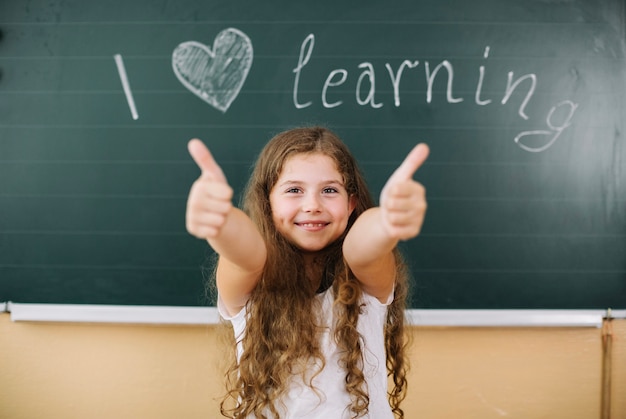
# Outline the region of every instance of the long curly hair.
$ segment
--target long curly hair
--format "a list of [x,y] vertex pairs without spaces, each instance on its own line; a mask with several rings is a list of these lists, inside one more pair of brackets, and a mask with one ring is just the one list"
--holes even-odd
[[[345,145],[334,133],[323,127],[295,128],[281,133],[270,140],[259,156],[243,196],[242,208],[258,227],[267,245],[267,260],[262,275],[247,304],[247,328],[241,343],[243,350],[240,360],[234,362],[228,372],[227,395],[221,403],[221,412],[225,417],[240,418],[253,414],[258,418],[266,418],[267,411],[273,417],[279,417],[278,403],[294,374],[300,374],[307,385],[313,387],[312,380],[326,364],[319,344],[320,325],[311,315],[315,310],[317,285],[306,276],[303,257],[300,251],[278,233],[272,220],[269,195],[279,176],[286,160],[294,155],[304,153],[321,153],[332,158],[343,176],[348,195],[356,197],[356,207],[349,219],[346,231],[339,239],[322,251],[318,258],[325,270],[322,281],[332,281],[334,308],[338,316],[334,335],[341,353],[341,363],[345,371],[346,389],[351,399],[350,411],[355,419],[368,413],[369,399],[363,372],[361,368],[363,353],[360,336],[356,327],[361,307],[361,286],[343,259],[342,250],[343,239],[358,216],[374,205],[367,186],[354,158]],[[408,365],[405,350],[407,342],[404,325],[408,280],[406,265],[396,249],[397,270],[393,303],[389,305],[385,329],[386,367],[393,384],[388,396],[395,417],[405,417],[400,405],[406,394]],[[311,372],[310,365],[316,365],[319,370]]]

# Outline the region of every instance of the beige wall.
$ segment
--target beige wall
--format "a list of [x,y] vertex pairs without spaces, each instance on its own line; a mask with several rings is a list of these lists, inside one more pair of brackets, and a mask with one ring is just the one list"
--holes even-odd
[[[215,326],[153,326],[11,322],[10,314],[0,314],[0,418],[124,419],[219,418],[217,399],[221,390],[224,349]],[[602,370],[602,330],[593,328],[510,329],[496,328],[415,328],[411,352],[412,366],[408,399],[404,406],[409,418],[434,419],[441,418],[464,419],[516,418],[529,419],[591,419],[600,418]],[[626,419],[626,320],[613,321],[612,395],[612,419]]]

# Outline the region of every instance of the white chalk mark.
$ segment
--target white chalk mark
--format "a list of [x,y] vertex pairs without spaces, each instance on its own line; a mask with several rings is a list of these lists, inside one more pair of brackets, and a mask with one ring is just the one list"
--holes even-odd
[[[327,93],[328,87],[334,87],[342,85],[347,79],[348,71],[344,69],[336,69],[330,72],[323,87],[322,92],[322,103],[325,108],[333,108],[340,105],[344,102],[340,100],[333,103],[328,103],[327,98]],[[333,81],[335,79],[335,75],[339,76],[337,80]]]
[[475,393],[479,400],[487,407],[495,411],[498,415],[503,417],[508,416],[508,412],[489,403],[485,398],[480,392],[476,391]]
[[[481,95],[485,74],[485,66],[481,65],[479,68],[479,80],[477,86],[475,94],[475,100],[476,104],[482,106],[490,104],[492,101],[490,98],[485,100],[481,99]],[[484,53],[484,59],[488,58],[490,50],[490,46],[486,46]]]
[[514,83],[512,82],[514,74],[511,70],[508,74],[508,78],[506,91],[501,103],[505,105],[519,84],[526,80],[529,80],[531,84],[528,92],[519,109],[518,114],[527,121],[529,118],[524,111],[529,101],[532,97],[534,93],[536,86],[537,82],[537,78],[535,74],[527,74],[517,79]]
[[194,41],[183,42],[176,47],[172,54],[172,68],[179,81],[191,92],[215,108],[225,113],[238,94],[247,76],[253,61],[253,50],[251,41],[245,33],[233,28],[227,28],[219,33],[215,38],[212,49],[201,43]]
[[395,75],[390,64],[388,63],[385,64],[392,82],[394,93],[394,103],[396,107],[400,107],[400,90],[399,88],[400,84],[400,80],[405,67],[407,67],[411,69],[416,68],[419,64],[419,60],[412,61],[408,60],[404,60],[399,67]]
[[[548,129],[537,129],[520,132],[513,140],[523,150],[530,152],[542,152],[551,146],[568,127],[578,104],[568,100],[564,100],[551,108],[546,121]],[[512,100],[517,101],[522,98],[516,113],[523,119],[530,120],[527,109],[538,85],[538,76],[533,72],[516,77],[513,70],[507,73],[506,88],[501,98],[500,104],[505,105]],[[356,104],[378,109],[385,105],[385,95],[377,96],[376,67],[369,61],[363,61],[356,66],[362,73],[357,74],[354,95]],[[345,67],[330,70],[321,90],[321,105],[327,109],[344,105],[346,86],[353,86],[354,74]],[[432,104],[435,88],[446,81],[436,81],[440,71],[445,70],[447,74],[446,101],[451,104],[464,102],[465,97],[453,95],[455,68],[449,60],[445,59],[436,65],[428,61],[424,61],[424,73],[426,80],[426,104]],[[315,34],[309,33],[301,44],[297,65],[292,71],[295,75],[293,87],[293,103],[296,110],[313,106],[313,101],[300,101],[300,80],[320,66],[307,67],[313,60],[313,52],[315,44]],[[483,93],[485,85],[498,86],[495,82],[487,84],[493,77],[488,78],[487,64],[491,53],[491,45],[485,45],[483,51],[483,61],[479,64],[476,88],[473,93],[474,103],[479,106],[494,105],[498,100],[498,92],[493,89]],[[389,62],[385,64],[393,89],[393,105],[397,108],[401,106],[401,80],[404,70],[417,68],[420,61],[413,59],[405,59],[395,70]],[[564,122],[559,125],[552,121],[557,118],[564,118]],[[313,81],[318,78],[307,79],[307,87]],[[578,74],[575,68],[572,72],[577,80]],[[492,97],[483,99],[483,94]],[[340,86],[344,89],[331,89]],[[526,88],[525,96],[522,88]]]
[[[375,80],[375,72],[374,68],[372,64],[368,62],[363,62],[357,67],[364,70],[359,77],[357,82],[356,91],[356,100],[359,105],[365,105],[369,103],[372,108],[380,108],[384,104],[375,102],[375,93],[376,89]],[[366,99],[361,99],[360,95],[362,83],[365,78],[369,79],[370,88]]]
[[313,103],[310,101],[302,104],[297,100],[298,94],[298,90],[300,75],[302,68],[307,65],[311,57],[315,41],[314,34],[311,33],[306,37],[301,46],[300,51],[299,59],[297,67],[293,69],[295,76],[294,86],[293,93],[293,98],[294,106],[298,109],[306,108]]
[[448,73],[448,77],[447,92],[446,94],[448,103],[458,103],[463,101],[463,98],[454,98],[452,95],[452,90],[454,74],[453,67],[451,63],[447,59],[438,64],[432,72],[430,70],[430,65],[429,61],[425,62],[425,71],[427,83],[427,97],[426,101],[430,104],[432,100],[432,96],[433,84],[435,78],[437,74],[442,67],[445,67]]
[[454,79],[454,70],[452,66],[448,60],[443,60],[433,71],[431,74],[430,69],[430,63],[427,61],[424,63],[426,67],[426,83],[428,84],[426,92],[426,102],[429,103],[432,101],[433,93],[433,83],[437,74],[442,67],[445,67],[448,72],[448,87],[446,91],[446,96],[448,100],[448,103],[456,103],[463,102],[463,97],[452,97],[452,86]]
[[[520,133],[515,137],[514,142],[523,149],[529,152],[542,152],[549,148],[559,137],[563,131],[571,125],[571,120],[578,106],[578,104],[568,100],[565,100],[552,107],[547,115],[546,122],[548,126],[552,131],[544,130],[525,131]],[[541,146],[538,145],[532,146],[521,141],[522,138],[529,136],[548,136],[554,133],[554,136]],[[562,124],[558,126],[555,125],[552,120],[555,111],[562,106],[568,106],[569,110]]]
[[122,57],[120,54],[115,54],[114,58],[120,78],[125,95],[130,109],[133,120],[137,120],[139,116],[138,115],[131,89],[129,84],[128,79]]

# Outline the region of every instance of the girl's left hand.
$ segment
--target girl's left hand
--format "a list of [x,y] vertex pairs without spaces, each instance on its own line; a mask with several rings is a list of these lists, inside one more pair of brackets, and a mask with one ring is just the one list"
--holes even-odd
[[421,229],[427,208],[425,187],[413,179],[414,174],[426,160],[429,154],[429,147],[424,143],[418,145],[410,152],[402,163],[389,178],[382,190],[380,198],[380,206],[383,226],[391,237],[398,240],[408,240],[418,235]]

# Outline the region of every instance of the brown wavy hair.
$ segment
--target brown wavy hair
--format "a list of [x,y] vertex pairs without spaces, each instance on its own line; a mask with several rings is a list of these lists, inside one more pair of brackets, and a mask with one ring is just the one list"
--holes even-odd
[[[272,220],[269,196],[288,157],[303,153],[321,153],[332,158],[343,176],[348,195],[356,197],[356,207],[350,217],[344,234],[320,253],[317,259],[325,269],[322,282],[333,282],[334,308],[338,314],[335,336],[341,355],[341,362],[345,372],[346,389],[351,398],[350,410],[354,418],[365,416],[368,412],[369,398],[362,368],[363,350],[360,337],[356,327],[361,307],[361,286],[343,258],[342,251],[343,239],[358,216],[374,205],[367,186],[354,158],[345,145],[334,133],[323,127],[296,128],[280,133],[270,140],[259,156],[243,196],[243,209],[258,227],[267,245],[267,260],[262,275],[247,304],[247,328],[242,340],[243,353],[238,362],[234,362],[228,372],[227,395],[221,403],[221,412],[225,417],[240,418],[253,414],[258,418],[264,418],[267,411],[274,417],[279,416],[276,404],[287,389],[292,374],[300,374],[306,384],[313,388],[312,380],[326,364],[319,345],[320,326],[310,314],[315,311],[317,285],[306,276],[303,254],[278,233]],[[397,273],[395,283],[394,299],[388,308],[385,330],[386,364],[388,375],[392,377],[393,385],[387,396],[396,417],[405,417],[400,405],[406,394],[408,365],[405,351],[407,340],[404,328],[404,316],[408,285],[407,268],[396,249]],[[319,368],[311,373],[309,365],[315,365]]]

